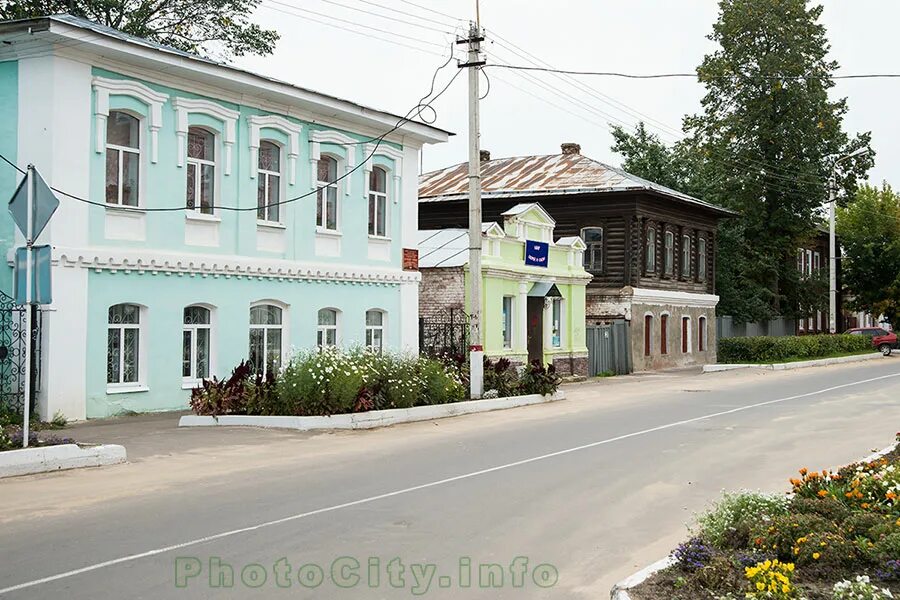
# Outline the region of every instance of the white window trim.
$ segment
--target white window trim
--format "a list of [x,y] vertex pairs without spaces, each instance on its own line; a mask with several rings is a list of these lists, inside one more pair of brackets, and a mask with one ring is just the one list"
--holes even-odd
[[287,177],[289,185],[296,185],[296,163],[299,156],[299,141],[302,131],[302,126],[289,121],[282,117],[274,115],[252,115],[247,118],[250,131],[250,178],[256,178],[258,171],[258,153],[261,140],[274,141],[261,136],[261,129],[266,128],[279,131],[287,135],[289,140],[287,147],[282,149],[287,156]]
[[[342,311],[334,307],[327,306],[329,307],[322,307],[316,311],[316,334],[315,347],[319,348],[330,347],[326,345],[319,345],[318,340],[320,332],[324,341],[328,338],[326,332],[333,329],[335,333],[334,337],[335,341],[334,347],[340,347],[342,342],[341,338],[342,324]],[[323,310],[332,310],[335,314],[335,325],[322,325],[318,324],[318,314]]]
[[[326,196],[323,200],[323,223],[327,223],[328,219],[327,206],[327,189],[333,186],[336,190],[336,208],[335,229],[330,229],[325,225],[318,225],[318,218],[315,225],[317,234],[334,235],[340,235],[342,224],[342,208],[341,189],[346,189],[349,179],[345,179],[332,183],[324,182],[318,180],[318,162],[323,156],[333,158],[336,162],[336,179],[339,179],[343,161],[340,156],[326,152],[320,155],[316,160],[316,168],[313,180],[314,184],[313,189],[317,190],[314,197],[317,204],[319,200],[318,195],[318,189],[322,188]],[[318,204],[316,207],[316,215],[318,210]]]
[[[709,318],[704,314],[699,316],[698,317],[698,351],[703,352],[709,352],[709,338],[708,334],[709,330],[708,328]],[[700,344],[701,336],[702,334],[703,345]]]
[[[280,301],[268,299],[252,302],[247,310],[248,326],[247,336],[246,340],[248,345],[244,347],[249,349],[250,328],[265,329],[263,346],[264,352],[267,347],[267,331],[270,329],[281,329],[281,346],[280,351],[281,365],[284,366],[289,358],[287,352],[290,347],[289,337],[290,327],[290,320],[289,305]],[[250,324],[249,319],[250,311],[255,307],[268,305],[274,306],[281,309],[282,319],[280,325],[272,325]],[[264,375],[268,368],[267,362],[263,362]]]
[[[278,149],[279,155],[279,165],[281,169],[283,164],[282,155],[285,151],[282,145],[271,139],[258,140],[256,148],[251,157],[253,168],[256,172],[253,176],[254,178],[259,177],[265,178],[266,198],[268,199],[269,180],[271,176],[278,177],[278,184],[279,190],[278,201],[283,202],[287,197],[283,170],[277,172],[258,168],[259,155],[258,152],[262,141],[271,143]],[[257,224],[261,226],[266,226],[283,227],[284,208],[286,204],[279,204],[278,207],[279,220],[260,219],[257,213]],[[293,171],[293,164],[288,168]],[[293,185],[293,181],[289,182]]]
[[[379,350],[383,352],[387,346],[387,311],[380,308],[371,308],[366,310],[365,336],[364,340],[366,348],[374,348],[368,344],[369,332],[379,330],[381,333],[381,346]],[[367,322],[368,312],[376,312],[381,314],[381,325],[369,325]],[[337,340],[337,333],[335,337]]]
[[[213,147],[214,159],[211,160],[186,157],[185,178],[187,177],[187,170],[191,164],[195,165],[195,208],[187,208],[185,202],[185,211],[189,218],[219,221],[218,212],[216,208],[219,204],[221,183],[219,172],[221,167],[218,149],[220,138],[220,133],[202,126],[190,126],[210,133],[213,137]],[[212,213],[203,213],[200,209],[200,193],[202,189],[202,165],[209,165],[213,167],[213,195],[212,200],[213,208]]]
[[[549,316],[550,327],[548,333],[548,340],[547,347],[553,349],[563,349],[566,345],[566,306],[565,299],[561,297],[555,297],[550,299]],[[558,346],[553,344],[553,306],[558,303],[559,307],[559,337],[560,341]]]
[[[660,332],[659,341],[660,342],[659,347],[660,355],[664,355],[666,356],[670,355],[671,342],[669,334],[669,318],[672,315],[667,310],[660,313],[658,320],[658,328]],[[666,335],[665,336],[665,351],[664,353],[662,344],[663,338],[663,317],[666,317],[665,330]]]
[[[511,349],[515,347],[516,329],[516,297],[512,295],[503,295],[501,302],[501,318],[503,318],[503,305],[508,298],[510,306],[509,317],[509,325],[507,328],[507,332],[509,335],[509,340],[507,345],[507,341],[503,336],[503,327],[501,327],[501,344],[504,349]],[[504,321],[503,325],[505,326],[506,322]]]
[[[643,350],[642,354],[645,358],[653,356],[653,352],[656,347],[654,340],[653,331],[657,318],[651,311],[644,312],[642,324],[644,328],[645,336],[642,340]],[[651,318],[649,330],[647,327],[647,319],[648,315]],[[649,347],[649,352],[647,351]]]
[[[107,315],[107,331],[113,327],[120,330],[120,350],[123,346],[124,336],[124,329],[136,329],[138,333],[138,365],[137,382],[117,382],[113,383],[107,382],[107,394],[150,391],[147,382],[147,318],[148,311],[146,306],[134,302],[124,301],[107,306],[107,311],[110,307],[122,304],[129,304],[139,307],[139,324],[109,324]],[[124,371],[124,352],[120,352],[120,363],[119,367],[120,379]]]
[[[690,277],[692,274],[692,263],[691,259],[693,242],[692,237],[689,233],[683,233],[681,236],[681,261],[682,263],[679,270],[682,277]],[[687,254],[685,257],[685,252],[687,249]]]
[[[658,272],[656,247],[657,235],[655,224],[651,225],[648,225],[646,229],[644,243],[644,273],[656,273]],[[652,268],[648,268],[648,258],[652,258]],[[652,246],[650,242],[651,233],[652,235]]]
[[[346,176],[356,167],[356,148],[359,142],[349,136],[334,130],[317,130],[310,133],[310,149],[311,181],[312,189],[317,189],[317,163],[322,153],[321,144],[325,143],[345,147],[345,157],[344,161],[338,160],[338,169],[337,178],[344,177],[337,183],[342,184],[338,189],[343,189],[345,195],[349,196],[351,192],[351,177]],[[343,176],[340,170],[343,166]],[[332,154],[335,159],[339,157]]]
[[191,354],[191,366],[192,376],[186,377],[182,375],[182,387],[188,389],[195,387],[202,382],[202,378],[196,376],[196,367],[197,329],[209,329],[209,349],[208,360],[209,378],[216,374],[215,347],[216,327],[216,311],[214,306],[202,303],[195,303],[186,306],[183,308],[198,307],[203,308],[209,311],[209,324],[198,324],[190,325],[182,323],[182,332],[189,329],[192,331]]
[[[393,195],[390,188],[389,182],[391,174],[391,169],[379,164],[374,166],[371,170],[366,169],[366,205],[367,215],[366,224],[368,237],[372,239],[387,240],[391,240],[391,216],[390,201]],[[372,193],[378,196],[383,196],[385,205],[384,226],[384,235],[368,233],[368,208],[368,204],[371,200]],[[376,167],[385,173],[385,192],[376,192],[370,189],[370,176]]]
[[[107,118],[109,112],[121,112],[138,120],[138,148],[136,149],[106,142],[106,127],[102,128],[104,132],[103,148],[104,160],[111,149],[119,153],[118,166],[118,190],[117,203],[113,204],[106,202],[107,208],[115,208],[127,210],[141,209],[142,203],[144,184],[146,173],[144,166],[144,154],[142,150],[144,136],[143,132],[145,123],[145,118],[127,110],[113,109],[107,112]],[[137,155],[138,163],[138,177],[137,204],[133,206],[123,205],[122,200],[122,187],[123,165],[122,152],[128,152]],[[105,161],[104,164],[104,202],[106,201],[105,194]]]
[[176,134],[178,145],[177,166],[181,168],[185,166],[187,151],[187,138],[190,114],[204,114],[223,123],[222,139],[223,153],[223,173],[227,176],[231,174],[232,162],[232,150],[236,140],[236,123],[240,113],[213,102],[205,100],[176,97],[173,101],[173,106],[176,112]]
[[365,146],[365,156],[369,157],[365,167],[367,182],[369,173],[375,164],[374,161],[375,157],[380,157],[392,160],[394,164],[393,168],[388,171],[393,177],[393,190],[389,190],[389,197],[393,200],[393,204],[398,204],[401,200],[402,189],[401,182],[401,174],[403,171],[403,158],[404,154],[401,150],[382,144],[376,148],[374,144],[370,143]]
[[701,281],[706,281],[707,277],[707,264],[708,242],[705,236],[702,235],[698,237],[697,248],[697,278]]
[[107,121],[110,110],[108,98],[112,95],[133,97],[148,106],[149,118],[150,143],[149,147],[150,161],[154,164],[158,162],[158,133],[162,126],[162,106],[169,98],[168,94],[159,93],[140,83],[132,81],[112,79],[101,77],[93,77],[92,86],[95,93],[95,104],[94,113],[95,117],[96,153],[101,154],[105,151],[106,143],[106,129]]
[[[663,275],[670,275],[674,277],[676,275],[675,262],[675,234],[673,230],[664,229],[664,262],[662,271]],[[668,243],[670,236],[672,241],[671,245]],[[671,250],[671,261],[669,258],[669,253]]]
[[[684,319],[687,319],[687,340],[686,351],[682,354],[693,354],[693,318],[689,315],[682,315],[682,322],[680,325],[680,330],[683,338],[684,328]],[[683,344],[681,347],[682,348],[686,347]]]

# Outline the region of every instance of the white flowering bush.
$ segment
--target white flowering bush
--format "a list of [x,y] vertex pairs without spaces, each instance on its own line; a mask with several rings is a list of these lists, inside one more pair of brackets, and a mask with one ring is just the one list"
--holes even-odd
[[762,493],[749,491],[742,491],[735,493],[725,493],[721,499],[706,512],[697,518],[697,535],[719,549],[744,547],[749,537],[751,528],[759,523],[768,521],[777,516],[788,514],[789,499],[783,495]]
[[861,575],[856,577],[854,581],[845,580],[835,584],[833,588],[833,600],[881,600],[894,598],[889,589],[885,588],[879,588],[872,584],[868,576]]

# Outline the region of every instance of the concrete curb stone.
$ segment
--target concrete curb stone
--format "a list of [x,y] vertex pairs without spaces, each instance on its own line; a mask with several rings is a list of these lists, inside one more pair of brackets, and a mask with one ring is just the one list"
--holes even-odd
[[760,364],[712,364],[703,366],[703,373],[709,373],[751,368],[758,369],[778,371],[830,365],[865,361],[888,358],[879,353],[866,354],[801,361],[786,363]]
[[76,444],[61,444],[61,445],[37,447],[0,452],[0,478],[87,467],[104,466],[126,462],[126,449],[120,445],[99,445],[82,447]]

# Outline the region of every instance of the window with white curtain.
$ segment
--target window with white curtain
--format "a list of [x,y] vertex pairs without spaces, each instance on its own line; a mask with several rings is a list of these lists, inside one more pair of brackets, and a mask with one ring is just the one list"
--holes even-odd
[[383,350],[384,342],[384,312],[380,310],[368,310],[365,315],[366,321],[366,347],[379,353]]
[[318,347],[332,347],[337,345],[338,327],[338,321],[337,311],[333,309],[322,309],[318,311],[317,342]]

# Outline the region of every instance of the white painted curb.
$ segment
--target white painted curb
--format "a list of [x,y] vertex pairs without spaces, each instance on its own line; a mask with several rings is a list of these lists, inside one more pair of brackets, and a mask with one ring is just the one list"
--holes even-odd
[[709,373],[751,368],[778,371],[830,365],[866,361],[887,358],[880,353],[874,352],[873,353],[839,357],[784,363],[762,364],[712,364],[703,366],[703,373]]
[[[627,578],[614,585],[610,593],[611,600],[631,600],[631,596],[628,594],[627,590],[637,587],[656,573],[673,565],[675,562],[674,558],[670,555],[633,574]],[[859,463],[871,462],[888,454],[898,446],[898,442],[871,454],[858,461]]]
[[326,416],[259,416],[237,415],[208,416],[188,415],[180,417],[179,427],[218,426],[249,426],[291,429],[303,431],[339,429],[369,429],[403,423],[438,419],[461,415],[519,407],[565,399],[565,393],[560,390],[554,394],[545,396],[537,394],[491,399],[475,400],[436,405],[421,406],[404,409],[392,409]]
[[0,478],[86,467],[93,467],[124,463],[126,459],[126,449],[120,445],[104,445],[81,447],[75,444],[63,444],[52,446],[38,447],[0,452]]

